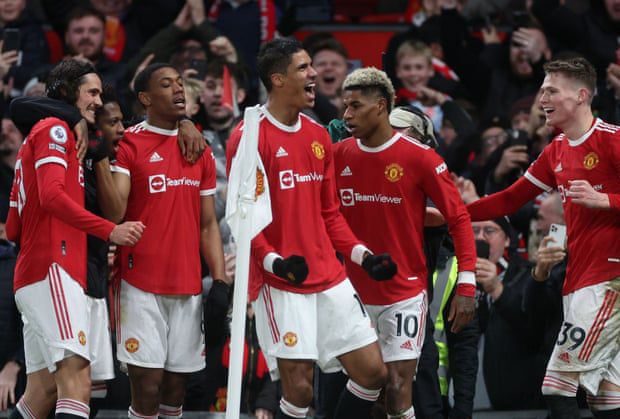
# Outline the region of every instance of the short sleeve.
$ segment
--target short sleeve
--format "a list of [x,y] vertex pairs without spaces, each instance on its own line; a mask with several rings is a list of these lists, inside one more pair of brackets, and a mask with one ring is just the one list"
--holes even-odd
[[35,170],[43,165],[52,163],[62,165],[65,169],[68,167],[69,155],[74,148],[75,141],[73,135],[67,128],[68,127],[58,119],[57,123],[49,122],[43,122],[44,125],[36,129],[31,137]]
[[130,170],[133,160],[133,153],[132,153],[128,143],[126,140],[122,139],[119,144],[119,147],[117,152],[115,161],[111,165],[111,171],[117,173],[122,173],[130,177],[132,176]]
[[216,172],[215,157],[211,149],[207,148],[204,153],[202,158],[203,160],[203,168],[200,186],[200,196],[207,196],[215,194],[216,190]]

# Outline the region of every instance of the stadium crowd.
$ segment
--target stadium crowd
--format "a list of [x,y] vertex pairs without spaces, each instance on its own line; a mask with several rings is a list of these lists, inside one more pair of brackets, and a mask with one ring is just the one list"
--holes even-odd
[[[258,135],[259,164],[256,197],[267,192],[274,221],[253,239],[243,367],[241,411],[261,419],[299,417],[472,418],[477,388],[486,393],[492,410],[548,409],[551,418],[579,418],[581,409],[590,409],[595,418],[620,418],[620,246],[618,239],[620,102],[620,0],[416,0],[359,2],[375,14],[341,13],[356,5],[348,1],[240,0],[0,0],[0,115],[0,411],[10,410],[10,418],[95,417],[99,409],[128,409],[129,418],[181,418],[183,411],[225,412],[230,351],[230,322],[237,245],[225,216],[234,155],[247,136]],[[383,69],[364,66],[333,33],[317,31],[297,41],[298,31],[319,5],[331,10],[329,24],[390,23],[396,29],[380,55]]]

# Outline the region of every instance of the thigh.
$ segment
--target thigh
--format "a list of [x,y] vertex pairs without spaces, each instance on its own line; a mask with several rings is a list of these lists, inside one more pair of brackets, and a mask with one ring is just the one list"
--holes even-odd
[[565,318],[558,335],[555,347],[546,369],[554,371],[580,373],[580,383],[590,394],[595,394],[600,383],[619,349],[618,342],[620,335],[620,304],[618,300],[619,294],[616,290],[619,279],[579,289],[563,298]]
[[347,278],[339,284],[317,294],[318,326],[318,343],[319,355],[318,364],[324,372],[335,372],[341,368],[338,358],[347,353],[367,346],[377,341],[375,330],[372,326],[369,315],[354,289],[349,280]]
[[205,343],[203,325],[202,295],[191,295],[189,296],[158,296],[168,306],[167,315],[167,325],[168,329],[167,342],[167,355],[164,369],[169,372],[178,373],[189,373],[201,370],[205,367]]
[[273,378],[278,375],[278,365],[274,360],[279,359],[309,360],[313,361],[318,358],[316,324],[317,320],[316,301],[316,294],[297,294],[277,289],[264,284],[261,289],[258,299],[253,303],[256,319],[257,334],[261,348],[267,360]]
[[89,315],[86,297],[79,283],[71,278],[60,266],[53,264],[49,270],[48,276],[43,280],[19,289],[15,295],[16,303],[21,313],[24,324],[24,332],[27,374],[47,367],[51,373],[56,370],[56,363],[74,354],[89,360],[89,345],[90,337],[88,320]]
[[86,297],[90,307],[90,332],[91,338],[89,347],[90,351],[91,365],[91,379],[94,381],[100,381],[109,380],[114,378],[114,364],[112,352],[112,344],[109,326],[109,319],[107,305],[105,299],[101,298]]
[[376,318],[375,325],[384,362],[390,362],[419,359],[421,353],[426,329],[427,306],[426,293],[422,292],[415,297],[385,306],[367,306],[368,311]]
[[120,318],[117,322],[118,327],[116,331],[117,349],[117,358],[120,362],[130,365],[145,368],[163,369],[165,364],[167,347],[167,332],[166,319],[161,310],[155,295],[141,290],[129,284],[123,280],[120,286],[120,295],[117,301],[119,305]]

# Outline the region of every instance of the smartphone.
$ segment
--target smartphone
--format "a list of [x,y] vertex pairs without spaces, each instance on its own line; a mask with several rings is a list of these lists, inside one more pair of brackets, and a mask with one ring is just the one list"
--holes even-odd
[[490,251],[490,247],[488,242],[481,240],[475,240],[477,257],[487,259],[489,258]]
[[3,31],[3,43],[2,52],[13,51],[20,51],[20,33],[19,29],[8,28]]
[[203,81],[206,75],[207,60],[193,59],[190,62],[190,68],[196,70],[197,74],[192,77],[198,79]]
[[550,225],[549,233],[548,235],[555,241],[549,241],[546,245],[546,247],[550,247],[554,246],[565,247],[566,235],[566,225],[556,224],[554,223]]

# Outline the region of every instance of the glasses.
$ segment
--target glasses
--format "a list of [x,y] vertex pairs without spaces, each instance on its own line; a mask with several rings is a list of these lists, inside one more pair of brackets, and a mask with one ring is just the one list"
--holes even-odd
[[474,226],[473,229],[474,236],[477,236],[482,232],[484,236],[489,237],[493,236],[499,232],[501,230],[498,228],[489,226],[485,227],[482,227]]
[[497,145],[503,144],[507,139],[508,137],[507,133],[503,132],[502,133],[494,135],[490,135],[482,137],[483,144],[486,146]]

